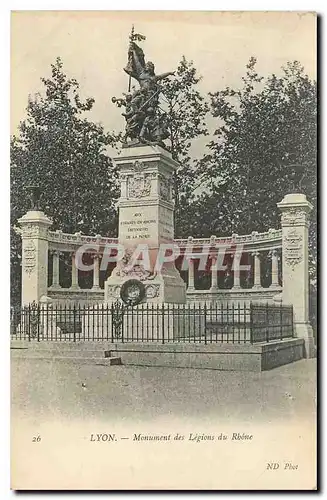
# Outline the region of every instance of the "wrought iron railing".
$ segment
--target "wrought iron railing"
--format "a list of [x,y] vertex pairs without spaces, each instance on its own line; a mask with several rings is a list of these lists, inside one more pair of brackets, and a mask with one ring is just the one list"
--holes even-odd
[[225,343],[252,344],[286,339],[293,337],[293,306],[252,303],[226,304],[143,304],[132,307],[117,301],[116,303],[87,306],[62,307],[58,306],[32,304],[21,309],[12,309],[11,320],[11,336],[12,340],[43,341],[74,341],[143,342],[160,342]]

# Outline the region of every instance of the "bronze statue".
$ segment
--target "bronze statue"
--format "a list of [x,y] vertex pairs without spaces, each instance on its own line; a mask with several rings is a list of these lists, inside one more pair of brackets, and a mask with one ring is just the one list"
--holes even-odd
[[136,79],[139,83],[140,87],[146,89],[150,93],[156,93],[158,89],[157,82],[175,74],[174,72],[167,72],[160,75],[155,75],[155,67],[153,63],[149,61],[145,63],[143,50],[133,41],[130,44],[128,54],[128,63],[124,70],[127,74]]
[[156,113],[155,108],[151,107],[147,109],[147,114],[143,122],[139,137],[141,141],[150,144],[156,144],[165,145],[161,142],[168,137],[169,137],[169,133],[167,127],[166,120],[167,116],[165,113],[160,115]]
[[[164,145],[163,141],[169,137],[167,117],[166,113],[160,112],[159,97],[162,90],[159,82],[174,74],[174,72],[168,72],[158,75],[155,74],[155,69],[154,65],[151,61],[145,62],[144,52],[135,42],[135,40],[140,41],[145,39],[144,35],[134,34],[134,27],[130,37],[130,43],[128,53],[128,62],[124,70],[129,76],[129,89],[124,99],[111,98],[120,107],[124,106],[126,111],[122,114],[126,120],[125,135],[125,147],[135,145],[139,143],[158,144]],[[132,77],[138,81],[140,88],[131,93],[131,81]]]
[[142,122],[145,118],[145,110],[142,110],[142,106],[143,106],[146,100],[146,93],[141,90],[135,92],[133,95],[127,93],[125,103],[125,113],[121,113],[125,118],[126,124],[125,140],[129,139],[137,139],[139,136],[142,124]]
[[29,194],[30,206],[30,210],[40,211],[40,203],[41,191],[39,186],[37,185],[30,185],[26,187]]

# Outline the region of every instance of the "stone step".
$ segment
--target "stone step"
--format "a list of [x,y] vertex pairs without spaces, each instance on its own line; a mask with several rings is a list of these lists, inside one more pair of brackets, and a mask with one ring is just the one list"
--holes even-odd
[[34,351],[25,349],[23,350],[19,350],[19,353],[15,350],[11,350],[12,357],[16,358],[51,359],[60,357],[61,358],[69,358],[76,357],[81,358],[104,359],[104,354],[103,350],[94,352],[93,351],[87,352],[86,351],[82,352],[78,351],[74,352],[71,351],[67,352],[63,351],[61,352],[45,351],[47,350],[41,351]]
[[85,343],[81,344],[70,344],[58,343],[54,344],[38,342],[35,343],[32,342],[28,343],[11,343],[11,355],[14,357],[43,358],[51,359],[56,356],[68,357],[104,358],[104,351],[108,348],[108,344],[105,345],[101,344],[97,345],[93,343],[89,344]]
[[106,342],[87,342],[89,341],[81,342],[37,342],[11,341],[10,347],[14,349],[18,349],[25,348],[36,350],[42,350],[46,349],[48,350],[53,349],[53,350],[57,349],[74,350],[78,349],[83,350],[102,350],[108,347],[112,343]]
[[105,349],[101,348],[97,350],[93,349],[82,349],[84,350],[78,348],[74,349],[68,349],[64,348],[60,349],[32,348],[11,348],[11,352],[13,356],[43,357],[44,356],[68,356],[91,357],[104,357],[104,350]]
[[11,340],[11,347],[17,349],[21,348],[46,349],[62,349],[63,347],[66,349],[74,349],[78,348],[81,350],[87,350],[92,349],[94,350],[107,348],[111,342],[107,341],[81,341],[77,342],[69,341],[39,341],[41,342],[33,341],[30,342],[25,340]]
[[106,357],[100,358],[87,357],[65,356],[56,356],[52,358],[50,358],[54,361],[67,361],[76,363],[81,364],[91,364],[107,366],[120,365],[122,364],[121,358],[120,356],[116,356],[109,358],[104,358]]
[[34,353],[30,351],[25,350],[24,349],[25,353],[14,354],[14,359],[30,359],[50,361],[65,361],[83,364],[112,365],[118,365],[122,364],[120,356],[105,357],[103,351],[101,352],[101,356],[97,354],[96,356],[88,354],[87,356],[83,353],[82,357],[80,352],[76,352],[76,355],[72,355],[72,352],[66,353],[56,354],[52,354],[48,352],[42,352]]
[[122,361],[120,356],[111,356],[113,357],[105,358],[104,358],[109,365],[122,365]]

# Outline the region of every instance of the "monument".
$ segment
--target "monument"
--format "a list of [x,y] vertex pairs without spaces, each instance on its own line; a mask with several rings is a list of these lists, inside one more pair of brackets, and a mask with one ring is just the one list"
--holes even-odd
[[30,208],[27,213],[18,220],[20,228],[15,228],[16,232],[22,236],[22,260],[23,264],[22,269],[24,278],[22,281],[22,305],[26,306],[47,296],[48,256],[48,231],[52,224],[52,220],[45,215],[40,209],[40,190],[37,185],[27,186],[30,202]]
[[[114,302],[120,297],[131,303],[151,302],[160,303],[186,303],[186,287],[175,266],[173,253],[174,229],[174,206],[172,188],[172,180],[178,164],[172,157],[164,142],[168,137],[167,116],[160,106],[160,94],[162,90],[159,82],[174,74],[172,71],[156,76],[154,63],[145,61],[143,50],[135,43],[145,39],[144,35],[136,34],[132,29],[128,54],[128,62],[124,70],[129,76],[129,92],[121,99],[112,98],[120,107],[125,106],[124,115],[126,122],[124,141],[121,154],[114,159],[119,171],[121,196],[118,203],[119,213],[119,226],[118,243],[124,251],[124,255],[105,284],[105,302]],[[132,77],[140,86],[130,94]]]

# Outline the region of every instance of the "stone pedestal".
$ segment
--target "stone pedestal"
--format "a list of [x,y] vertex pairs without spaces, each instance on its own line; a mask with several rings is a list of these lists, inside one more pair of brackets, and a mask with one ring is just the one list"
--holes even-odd
[[308,260],[308,238],[309,214],[313,206],[309,203],[304,194],[287,194],[278,206],[282,213],[281,221],[282,225],[282,256],[283,286],[282,299],[284,304],[293,304],[294,318],[294,324],[297,337],[303,338],[305,342],[306,357],[313,357],[315,353],[313,330],[309,322],[309,283]]
[[42,211],[29,211],[22,217],[18,221],[21,228],[22,244],[22,306],[28,305],[34,301],[38,303],[41,297],[47,295],[48,283],[48,232],[49,228],[52,224],[52,220],[47,217]]
[[174,258],[158,267],[158,251],[163,252],[162,256],[171,254],[171,250],[163,250],[162,244],[173,249],[174,233],[174,206],[172,198],[172,176],[178,165],[167,151],[159,146],[145,146],[132,147],[123,149],[120,156],[114,159],[119,170],[121,190],[121,196],[118,203],[119,209],[119,230],[118,241],[124,250],[125,256],[117,265],[112,274],[105,283],[105,302],[111,302],[118,299],[122,284],[129,279],[138,279],[144,283],[146,290],[145,302],[164,303],[186,303],[186,287],[174,264]]

